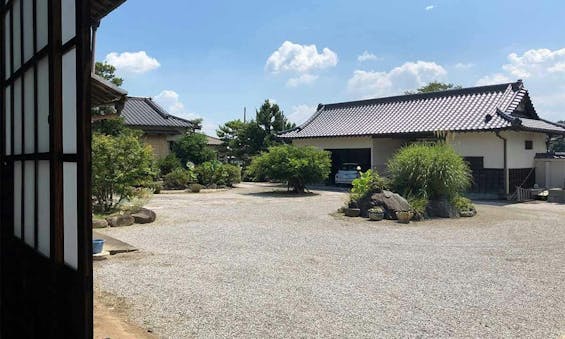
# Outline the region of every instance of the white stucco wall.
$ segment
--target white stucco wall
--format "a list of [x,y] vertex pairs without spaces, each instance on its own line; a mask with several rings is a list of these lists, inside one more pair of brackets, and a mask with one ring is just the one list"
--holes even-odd
[[386,164],[388,161],[394,154],[404,144],[404,140],[400,139],[384,138],[373,138],[372,161],[372,168],[376,170],[380,173],[385,173],[387,168]]
[[[534,160],[536,153],[546,153],[546,135],[541,133],[519,132],[513,132],[509,131],[507,132],[503,132],[503,136],[507,137],[508,141],[508,168],[530,168],[534,167]],[[525,140],[531,140],[533,143],[533,150],[525,150]]]
[[494,132],[477,132],[475,133],[455,133],[453,138],[448,138],[448,141],[459,154],[464,157],[484,157],[484,168],[499,169],[504,168],[503,149],[503,141],[496,136]]
[[565,187],[565,159],[535,159],[536,175],[536,182],[540,187],[553,188],[561,188]]
[[[484,157],[484,168],[496,168],[500,169],[504,168],[503,149],[503,141],[497,137],[494,132],[473,132],[471,133],[458,133],[454,134],[454,138],[449,140],[450,143],[459,154],[463,156],[480,156]],[[545,134],[541,133],[509,131],[503,131],[499,134],[507,140],[508,164],[508,168],[530,168],[534,167],[534,158],[536,153],[542,153],[546,151],[545,138]],[[525,150],[525,140],[531,140],[533,143],[533,150]]]

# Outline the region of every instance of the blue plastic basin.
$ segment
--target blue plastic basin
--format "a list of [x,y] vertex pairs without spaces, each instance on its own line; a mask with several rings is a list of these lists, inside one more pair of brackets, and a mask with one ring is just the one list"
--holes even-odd
[[104,240],[102,239],[94,239],[93,242],[93,254],[97,254],[102,252],[104,244]]

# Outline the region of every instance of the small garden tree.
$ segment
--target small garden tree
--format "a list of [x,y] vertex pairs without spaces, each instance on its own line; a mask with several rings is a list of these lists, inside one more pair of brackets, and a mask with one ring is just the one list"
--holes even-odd
[[179,159],[183,165],[190,161],[195,164],[199,164],[216,159],[216,154],[207,144],[207,139],[206,135],[199,133],[187,133],[177,141],[173,143],[172,149],[178,159]]
[[313,147],[298,147],[290,145],[283,145],[279,146],[270,147],[268,151],[261,154],[253,159],[248,169],[250,175],[256,178],[266,177],[272,179],[286,181],[293,190],[298,193],[303,193],[307,184],[316,183],[322,181],[327,178],[330,173],[331,167],[330,153]]
[[94,132],[92,140],[92,183],[93,207],[95,211],[105,213],[113,211],[121,201],[133,197],[135,187],[151,185],[155,172],[153,168],[153,155],[150,147],[143,144],[139,139],[140,133],[136,131],[127,130],[117,136],[105,135]]

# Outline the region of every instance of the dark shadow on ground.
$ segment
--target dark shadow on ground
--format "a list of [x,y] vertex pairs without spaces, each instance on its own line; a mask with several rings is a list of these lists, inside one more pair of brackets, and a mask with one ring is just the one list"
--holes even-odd
[[253,196],[260,197],[265,197],[286,198],[291,198],[310,197],[317,196],[320,194],[314,192],[296,193],[292,191],[282,190],[275,190],[273,191],[260,192],[242,193],[239,194],[243,195]]
[[512,205],[517,203],[519,203],[515,201],[499,200],[472,200],[473,204],[478,205],[497,206],[505,206]]

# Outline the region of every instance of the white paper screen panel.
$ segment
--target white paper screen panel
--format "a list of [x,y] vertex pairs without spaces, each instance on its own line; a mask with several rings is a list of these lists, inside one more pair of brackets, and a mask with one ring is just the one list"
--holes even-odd
[[49,161],[38,161],[37,188],[37,198],[38,204],[37,208],[38,222],[38,237],[37,242],[39,251],[46,256],[49,257],[50,253],[50,201],[51,203],[50,194],[50,165]]
[[62,40],[63,44],[73,38],[76,34],[76,17],[75,4],[75,0],[61,0],[62,28]]
[[4,42],[5,64],[5,77],[6,79],[10,77],[11,73],[11,54],[9,46],[10,46],[10,25],[11,27],[10,14],[11,10],[6,12],[5,16],[4,27]]
[[14,235],[19,238],[21,238],[22,224],[21,206],[22,194],[22,165],[21,161],[15,161],[13,167],[13,171],[14,191],[13,195],[14,201],[13,205],[14,209]]
[[49,128],[49,71],[48,57],[45,57],[39,61],[37,68],[37,100],[38,116],[37,120],[38,138],[38,148],[37,152],[42,153],[49,152],[49,137],[50,133]]
[[35,102],[34,79],[34,72],[33,68],[25,73],[24,78],[24,148],[24,152],[27,154],[34,153],[35,149]]
[[63,165],[63,203],[64,236],[64,262],[75,269],[78,267],[78,236],[77,229],[78,225],[77,202],[77,163],[64,162]]
[[10,156],[11,152],[11,99],[10,101],[11,95],[11,88],[8,86],[5,90],[5,146],[5,154]]
[[14,71],[20,68],[21,64],[21,37],[20,14],[20,0],[15,0],[13,4],[13,29],[13,59]]
[[33,22],[33,0],[22,0],[23,20],[23,33],[24,55],[24,62],[28,61],[33,55],[34,51]]
[[39,1],[36,1],[36,29],[37,49],[38,51],[45,47],[48,43],[48,1],[43,0]]
[[13,142],[14,154],[18,155],[22,153],[22,121],[23,123],[22,114],[22,82],[20,77],[14,83],[13,90],[14,94],[13,109]]
[[24,240],[29,246],[34,247],[35,245],[35,161],[24,161],[24,179],[23,183],[24,187],[24,215],[23,219],[24,229]]
[[62,105],[63,131],[63,152],[65,153],[72,154],[77,153],[76,143],[77,139],[76,127],[77,119],[76,121],[77,100],[76,95],[77,91],[76,82],[76,49],[74,48],[62,56],[62,64],[63,70],[62,75],[63,87],[62,97],[63,101]]

